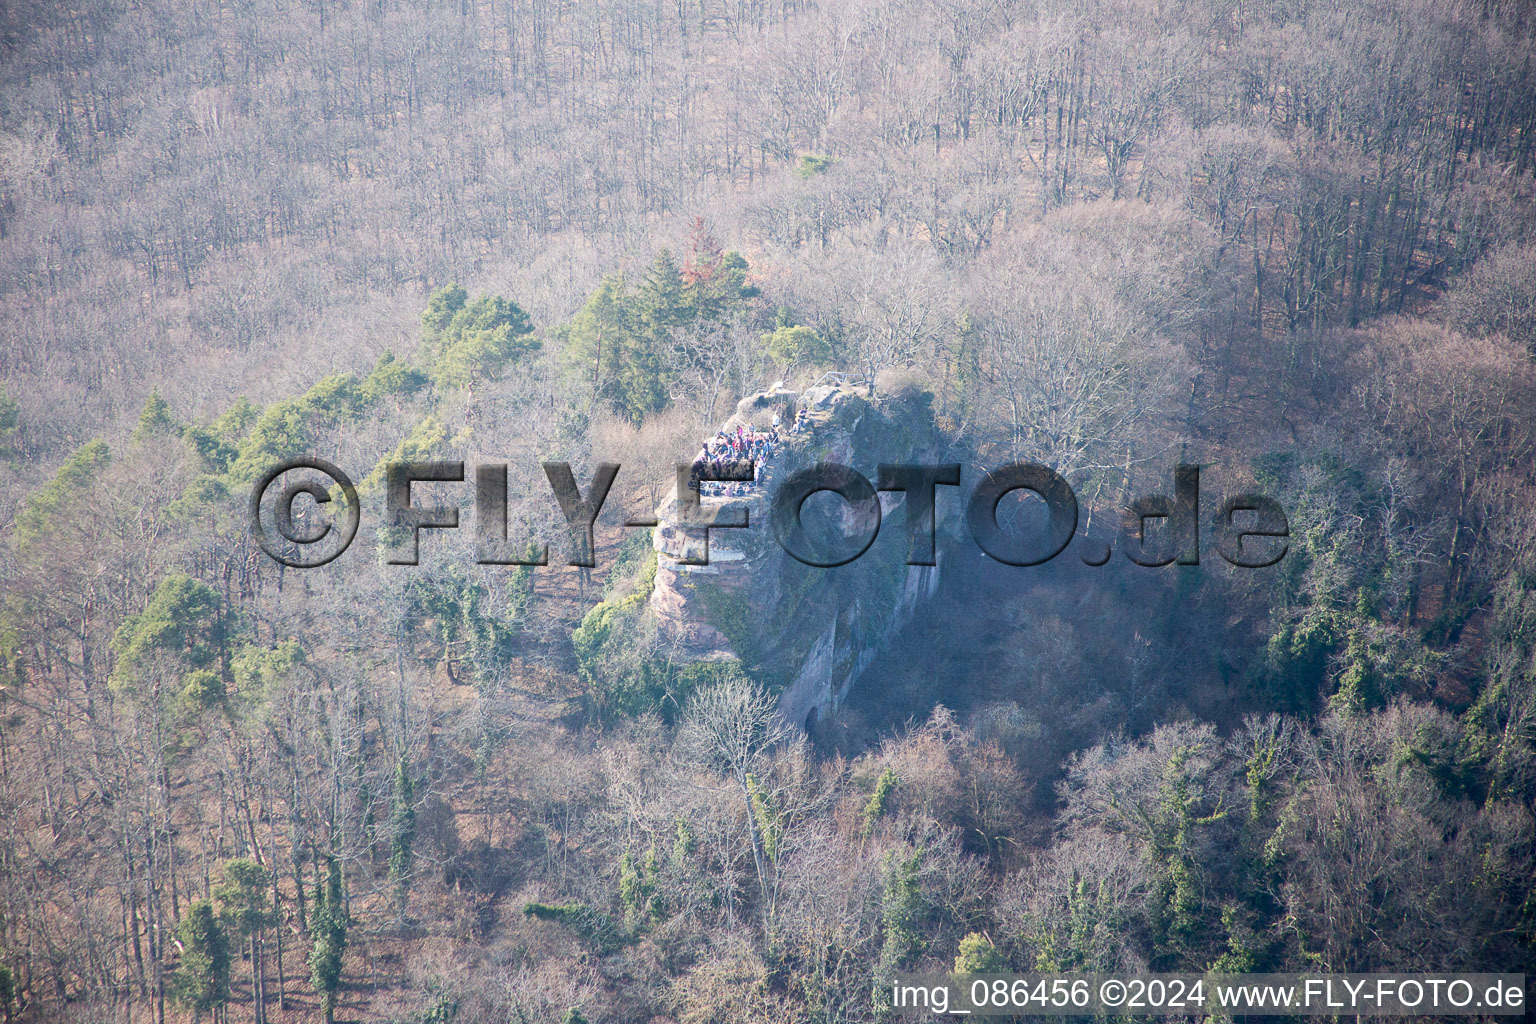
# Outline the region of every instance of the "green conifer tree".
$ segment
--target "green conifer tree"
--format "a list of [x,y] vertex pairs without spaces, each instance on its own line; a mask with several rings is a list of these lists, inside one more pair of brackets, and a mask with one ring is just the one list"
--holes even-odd
[[169,405],[156,391],[152,391],[145,403],[132,437],[135,442],[141,442],[153,438],[179,435],[182,428],[171,413]]
[[430,296],[426,307],[421,315],[421,322],[424,345],[430,351],[436,351],[440,337],[456,314],[464,307],[468,296],[466,290],[454,282],[434,291]]

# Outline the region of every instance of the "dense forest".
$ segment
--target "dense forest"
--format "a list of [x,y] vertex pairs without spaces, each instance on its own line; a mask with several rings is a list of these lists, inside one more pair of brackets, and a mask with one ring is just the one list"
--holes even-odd
[[[23,1022],[853,1022],[889,1019],[882,983],[905,970],[1536,971],[1536,8],[1524,0],[471,0],[425,6],[388,0],[84,0],[0,5],[0,1020]],[[1213,490],[1271,494],[1290,518],[1287,555],[1265,570],[1201,565],[1012,568],[950,544],[940,586],[839,707],[806,730],[777,716],[773,680],[748,660],[691,664],[649,609],[658,561],[647,532],[620,525],[653,509],[743,395],[834,376],[895,417],[922,414],[967,468],[1037,461],[1067,477],[1093,530],[1194,463]],[[303,453],[346,467],[370,512],[383,502],[387,462],[433,458],[508,464],[508,535],[550,542],[549,566],[479,564],[469,529],[423,534],[421,566],[389,565],[390,533],[368,522],[345,558],[316,570],[285,569],[251,538],[250,489],[277,460]],[[623,466],[597,529],[595,567],[568,566],[565,522],[540,463],[566,461],[584,487],[603,461]],[[754,608],[751,629],[773,631],[774,608]],[[434,489],[467,510],[473,487]]]

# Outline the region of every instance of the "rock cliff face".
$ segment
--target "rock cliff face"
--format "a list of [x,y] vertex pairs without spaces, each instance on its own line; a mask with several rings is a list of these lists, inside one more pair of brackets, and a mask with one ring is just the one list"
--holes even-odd
[[[855,562],[833,568],[808,567],[791,557],[777,542],[770,521],[770,501],[784,480],[802,467],[828,462],[851,466],[873,482],[878,464],[936,461],[942,444],[924,394],[904,394],[871,402],[860,389],[826,384],[800,393],[777,390],[743,398],[725,428],[766,429],[776,413],[788,429],[802,408],[809,414],[809,430],[793,433],[768,462],[762,482],[741,497],[701,497],[701,512],[725,518],[745,512],[747,527],[709,530],[707,565],[685,564],[704,555],[704,530],[688,524],[676,491],[658,508],[654,544],[659,558],[650,602],[658,622],[687,660],[739,659],[750,674],[777,690],[785,719],[809,728],[844,698],[886,640],[936,588],[941,567],[908,566],[900,512],[894,522],[886,515],[876,544]],[[882,510],[887,513],[902,500],[898,493],[881,492]],[[844,533],[853,536],[854,524],[845,521]],[[841,502],[835,496],[812,501]]]

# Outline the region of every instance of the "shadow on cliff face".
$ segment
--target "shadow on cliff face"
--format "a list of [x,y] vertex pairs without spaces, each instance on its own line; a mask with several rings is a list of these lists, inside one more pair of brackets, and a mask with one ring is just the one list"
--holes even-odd
[[1145,568],[1115,554],[1107,564],[1094,568],[1081,562],[1077,544],[1046,565],[1016,568],[988,558],[973,546],[954,542],[941,553],[941,584],[892,643],[878,654],[835,714],[821,716],[811,735],[821,753],[851,756],[869,749],[910,722],[922,722],[941,704],[982,738],[995,739],[1036,783],[1036,800],[1043,806],[1051,802],[1051,782],[1066,755],[1118,730],[1137,734],[1160,722],[1192,717],[1230,724],[1241,716],[1247,696],[1237,679],[1246,660],[1239,637],[1254,636],[1224,583],[1223,567],[1210,565]]

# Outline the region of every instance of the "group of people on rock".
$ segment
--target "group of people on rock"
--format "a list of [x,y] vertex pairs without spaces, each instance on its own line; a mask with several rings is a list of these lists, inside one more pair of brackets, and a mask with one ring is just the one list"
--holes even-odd
[[[747,495],[761,482],[767,461],[776,453],[783,442],[778,414],[768,431],[749,430],[739,425],[732,431],[720,430],[712,441],[705,442],[693,463],[690,486],[702,495],[734,497]],[[710,480],[705,477],[725,474],[728,464],[750,462],[753,479],[749,481],[726,481]]]

